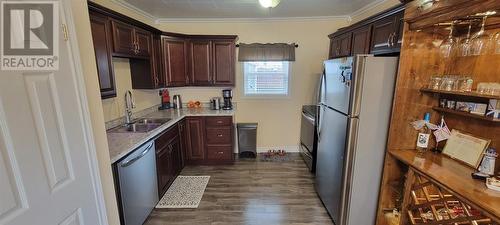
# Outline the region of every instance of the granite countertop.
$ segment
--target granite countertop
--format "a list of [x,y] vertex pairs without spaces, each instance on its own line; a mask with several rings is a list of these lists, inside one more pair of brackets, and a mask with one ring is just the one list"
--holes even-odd
[[182,119],[187,116],[233,116],[235,112],[234,110],[212,110],[208,108],[189,109],[185,108],[181,109],[172,109],[153,112],[142,117],[147,118],[167,118],[172,119],[156,129],[146,133],[113,133],[107,132],[107,136],[110,154],[111,163],[115,163],[128,154],[139,147],[152,139]]

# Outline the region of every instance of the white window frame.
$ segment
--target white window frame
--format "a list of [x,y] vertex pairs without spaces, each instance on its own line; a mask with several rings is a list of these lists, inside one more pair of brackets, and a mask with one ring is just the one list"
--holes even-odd
[[247,62],[241,62],[241,67],[243,78],[242,96],[241,94],[242,98],[251,99],[290,99],[291,97],[291,93],[292,73],[292,62],[288,61],[280,61],[288,63],[288,81],[287,94],[247,94],[246,91],[246,87],[247,81],[245,71],[245,63]]

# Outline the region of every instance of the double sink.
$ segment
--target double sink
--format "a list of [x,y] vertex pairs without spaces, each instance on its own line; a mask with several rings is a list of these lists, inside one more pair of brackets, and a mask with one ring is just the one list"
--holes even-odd
[[155,118],[140,118],[129,124],[125,124],[111,129],[107,132],[114,133],[146,133],[151,131],[161,126],[171,120],[172,119],[166,118],[161,118],[163,119]]

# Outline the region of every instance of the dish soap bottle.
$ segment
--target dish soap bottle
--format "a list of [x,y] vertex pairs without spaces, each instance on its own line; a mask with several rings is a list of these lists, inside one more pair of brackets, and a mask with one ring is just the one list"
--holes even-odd
[[426,124],[421,128],[418,134],[417,139],[416,148],[418,152],[419,153],[423,153],[429,149],[429,143],[431,132],[431,131],[427,125],[430,121],[430,113],[426,112],[424,116],[424,120]]

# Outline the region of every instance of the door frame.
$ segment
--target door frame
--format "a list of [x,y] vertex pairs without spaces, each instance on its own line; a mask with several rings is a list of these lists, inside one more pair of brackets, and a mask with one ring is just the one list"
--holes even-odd
[[[61,24],[65,22],[68,32],[68,40],[73,61],[75,78],[75,85],[77,88],[77,102],[82,118],[83,130],[85,137],[83,137],[86,144],[87,153],[89,157],[88,163],[91,170],[91,174],[92,184],[97,203],[97,209],[100,223],[104,225],[108,224],[107,214],[102,187],[95,142],[93,136],[91,120],[83,71],[78,42],[76,35],[76,29],[72,12],[71,1],[60,0],[60,19],[65,21],[60,21]],[[60,29],[59,32],[63,32]]]

